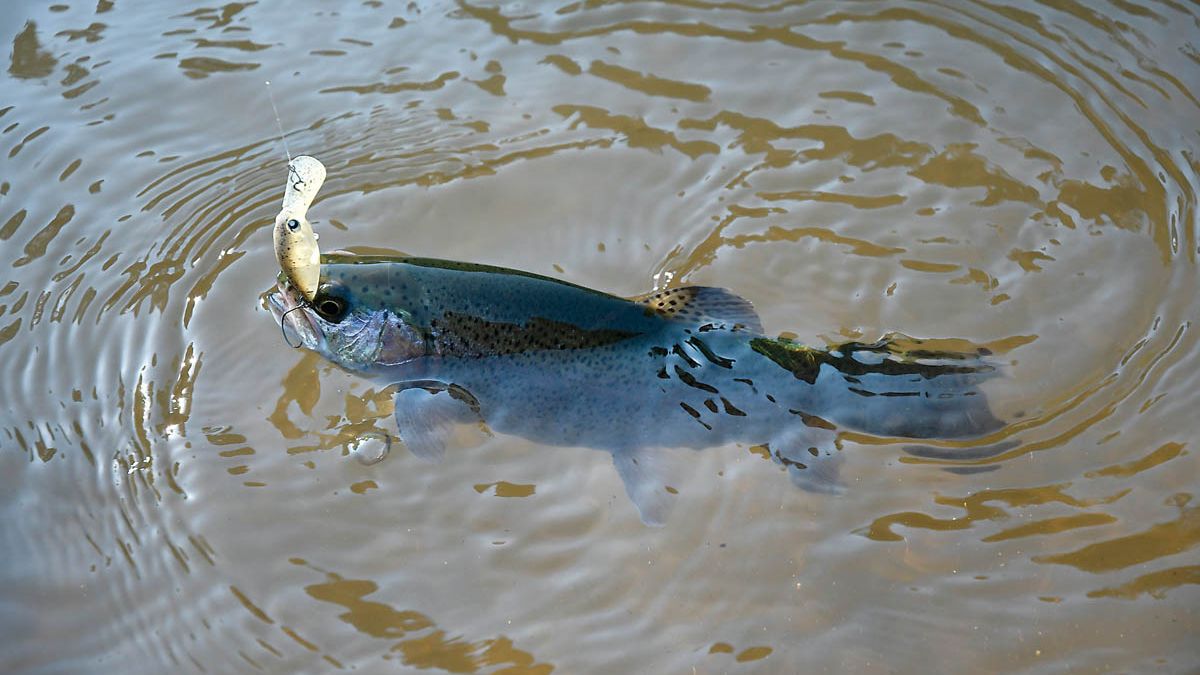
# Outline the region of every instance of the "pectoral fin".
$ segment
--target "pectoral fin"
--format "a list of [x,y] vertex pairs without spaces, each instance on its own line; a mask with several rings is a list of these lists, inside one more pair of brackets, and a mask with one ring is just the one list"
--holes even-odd
[[613,462],[624,484],[626,492],[638,510],[642,522],[647,525],[660,526],[664,524],[673,505],[676,491],[667,481],[666,458],[646,449],[613,451]]
[[632,299],[646,305],[661,315],[701,327],[708,325],[733,330],[743,330],[755,333],[763,333],[761,321],[750,302],[723,288],[699,286],[690,286],[663,290],[636,297]]
[[452,386],[421,384],[399,390],[395,395],[395,417],[400,439],[414,455],[425,461],[438,462],[442,460],[447,446],[466,447],[476,445],[490,434],[483,422],[473,398],[464,390]]

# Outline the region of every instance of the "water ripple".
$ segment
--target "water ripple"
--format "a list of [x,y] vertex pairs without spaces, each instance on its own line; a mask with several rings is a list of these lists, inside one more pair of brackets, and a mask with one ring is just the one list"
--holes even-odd
[[[1193,459],[1198,161],[1195,9],[1180,3],[980,2],[773,3],[605,0],[516,7],[465,2],[308,8],[255,3],[130,8],[107,1],[14,13],[0,122],[0,269],[0,515],[0,626],[12,637],[0,651],[0,670],[178,669],[286,672],[391,664],[456,672],[682,672],[743,666],[799,670],[945,670],[1187,669],[1196,660],[1190,615],[1197,584]],[[985,439],[914,446],[858,433],[840,436],[848,495],[826,498],[795,491],[759,447],[684,453],[679,518],[658,531],[639,526],[605,457],[484,434],[434,468],[397,449],[375,464],[353,461],[361,440],[390,437],[391,396],[282,344],[259,297],[276,275],[269,239],[287,151],[318,155],[330,176],[311,212],[326,249],[412,253],[514,266],[629,295],[682,284],[727,285],[754,302],[769,330],[814,343],[887,337],[915,348],[984,349],[1007,368],[988,398],[1011,425]],[[914,649],[935,633],[975,649]],[[280,139],[263,80],[279,99]]]

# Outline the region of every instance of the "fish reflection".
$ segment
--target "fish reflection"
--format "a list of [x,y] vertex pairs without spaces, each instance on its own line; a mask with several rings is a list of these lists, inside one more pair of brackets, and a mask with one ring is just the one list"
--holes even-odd
[[837,490],[835,440],[840,429],[905,438],[941,439],[979,437],[1000,427],[978,385],[997,371],[979,354],[900,350],[890,341],[815,349],[781,338],[767,338],[750,303],[726,290],[709,287],[674,288],[627,299],[527,272],[440,260],[335,254],[322,257],[321,283],[310,304],[284,280],[267,297],[292,344],[300,344],[342,367],[395,388],[395,415],[401,439],[416,456],[439,459],[458,426],[484,423],[493,430],[549,445],[589,447],[608,451],[644,523],[662,523],[674,493],[657,448],[708,448],[738,442],[765,446],[800,487],[825,492]]

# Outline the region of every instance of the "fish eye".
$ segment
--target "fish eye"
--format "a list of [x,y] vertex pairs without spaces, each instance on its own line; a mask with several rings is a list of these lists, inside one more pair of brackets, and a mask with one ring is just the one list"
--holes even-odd
[[314,304],[314,308],[319,315],[326,320],[332,322],[338,322],[343,318],[347,308],[347,304],[343,299],[330,296],[318,299]]
[[289,230],[293,232],[297,231],[300,227],[300,222],[296,219],[289,219],[286,223]]

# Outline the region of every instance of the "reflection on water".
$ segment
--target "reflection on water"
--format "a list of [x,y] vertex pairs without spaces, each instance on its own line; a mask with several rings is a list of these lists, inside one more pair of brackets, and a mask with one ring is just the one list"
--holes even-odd
[[[322,602],[339,605],[347,611],[337,617],[360,633],[392,643],[380,647],[380,658],[423,669],[433,668],[455,673],[472,673],[499,667],[494,671],[515,675],[534,675],[551,672],[554,666],[536,663],[532,655],[516,648],[507,637],[471,642],[456,636],[448,636],[427,615],[411,610],[397,610],[386,604],[364,599],[379,589],[378,583],[368,580],[346,579],[336,573],[324,572],[325,582],[306,585],[303,590],[311,597]],[[229,591],[252,616],[268,626],[276,626],[277,622],[235,586],[230,586]],[[300,635],[294,628],[279,623],[279,632],[313,654],[320,654],[321,648]],[[268,654],[282,658],[282,652],[260,637],[257,642]],[[264,665],[240,650],[237,654],[256,669],[262,670]],[[321,654],[322,659],[339,670],[346,666],[329,654]],[[319,571],[300,558],[290,558],[289,563]]]
[[[302,7],[270,4],[14,3],[0,18],[7,60],[0,114],[0,450],[0,670],[7,672],[287,672],[387,668],[474,672],[600,672],[1100,670],[1188,672],[1197,661],[1197,521],[1192,409],[1197,385],[1196,290],[1200,14],[1184,2],[1092,4],[1073,2],[868,3],[565,2],[521,6],[443,2]],[[811,344],[874,341],[891,331],[986,346],[1008,369],[987,394],[1010,425],[988,441],[1000,455],[960,440],[918,449],[860,433],[841,437],[845,496],[798,492],[750,448],[724,447],[687,455],[692,471],[668,528],[643,528],[601,453],[552,448],[496,433],[430,467],[397,448],[376,464],[355,461],[361,441],[391,432],[391,397],[284,344],[258,295],[275,277],[268,230],[279,204],[284,155],[262,81],[271,79],[290,151],[316,154],[331,171],[313,211],[326,248],[409,253],[522,268],[625,295],[691,284],[727,286],[754,302],[768,330]]]
[[24,28],[13,40],[10,65],[8,71],[13,77],[26,79],[47,77],[52,73],[58,62],[53,55],[41,49],[38,38],[36,22],[31,21],[26,23]]

